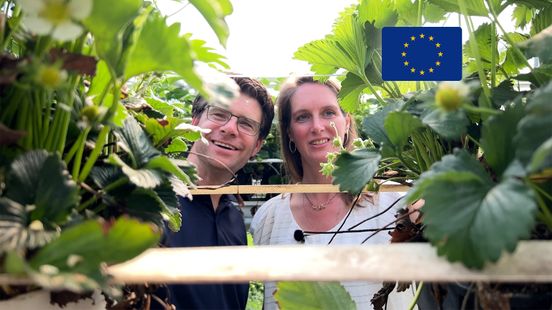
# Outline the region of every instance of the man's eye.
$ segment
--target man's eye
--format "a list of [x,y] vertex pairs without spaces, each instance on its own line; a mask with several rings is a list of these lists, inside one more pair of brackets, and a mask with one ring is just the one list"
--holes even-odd
[[255,126],[255,125],[247,121],[241,121],[239,124],[242,128],[250,130],[254,130]]

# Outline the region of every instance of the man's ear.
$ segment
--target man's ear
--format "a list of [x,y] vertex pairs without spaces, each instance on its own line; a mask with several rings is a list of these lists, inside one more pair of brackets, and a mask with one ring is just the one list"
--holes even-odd
[[258,140],[257,138],[256,144],[254,148],[251,153],[250,157],[254,157],[260,150],[263,144],[264,140],[259,138]]

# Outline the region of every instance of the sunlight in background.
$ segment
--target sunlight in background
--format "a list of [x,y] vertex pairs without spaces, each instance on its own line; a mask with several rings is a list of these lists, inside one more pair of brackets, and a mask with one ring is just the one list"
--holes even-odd
[[[292,59],[294,52],[301,46],[313,40],[321,39],[331,31],[334,20],[345,7],[358,3],[358,0],[233,0],[234,13],[226,19],[229,26],[230,33],[225,50],[219,43],[215,35],[203,18],[192,5],[188,5],[187,1],[181,2],[169,0],[157,0],[157,5],[169,18],[168,23],[179,22],[183,25],[181,29],[192,30],[193,38],[207,41],[207,45],[215,49],[221,54],[226,56],[232,72],[254,77],[287,77],[292,73],[299,74],[311,74],[308,63]],[[501,22],[508,32],[513,29],[512,10],[505,10],[500,16]],[[448,26],[457,26],[459,22],[458,14],[452,14],[444,24]],[[481,24],[490,20],[480,17],[473,17],[472,19],[476,28]],[[468,40],[467,31],[463,26],[463,41]],[[427,26],[442,26],[442,24],[427,24]]]

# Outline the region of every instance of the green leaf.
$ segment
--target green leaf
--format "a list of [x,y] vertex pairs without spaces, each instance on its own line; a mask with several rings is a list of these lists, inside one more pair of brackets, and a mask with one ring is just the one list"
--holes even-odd
[[528,167],[530,172],[537,172],[545,169],[552,168],[552,137],[551,137],[543,143],[534,153]]
[[[435,23],[442,21],[446,16],[447,12],[438,6],[430,3],[425,3],[424,10],[424,14],[425,20],[426,22]],[[410,8],[411,12],[415,11]]]
[[[542,63],[552,63],[552,25],[547,28],[543,30],[528,40],[520,44],[524,51],[525,51],[525,55],[529,58],[534,57],[538,57]],[[552,14],[552,8],[549,13]]]
[[161,152],[154,147],[148,137],[144,132],[137,121],[132,117],[125,120],[123,128],[115,130],[115,134],[119,137],[119,144],[129,155],[132,161],[131,167],[136,168],[142,167],[152,158],[161,154]]
[[229,65],[224,61],[225,57],[224,56],[214,52],[213,53],[214,49],[207,46],[205,46],[206,41],[195,39],[190,38],[190,42],[192,51],[196,59],[203,62],[208,63],[215,63],[219,65],[225,69],[230,69]]
[[416,130],[424,126],[419,118],[407,112],[393,111],[387,115],[385,119],[384,126],[387,135],[392,143],[399,148],[398,150],[400,153],[400,148],[406,143],[410,135]]
[[338,282],[278,282],[276,292],[274,296],[278,304],[281,309],[302,309],[306,310],[325,309],[356,309],[356,305],[347,290]]
[[512,17],[515,21],[515,27],[518,28],[518,27],[523,29],[531,20],[533,16],[533,10],[530,8],[526,6],[522,5],[517,5],[514,9],[512,15]]
[[552,3],[548,0],[508,0],[507,3],[508,5],[513,4],[523,5],[536,9],[541,9],[552,6]]
[[[53,241],[40,250],[36,254],[30,261],[30,265],[37,270],[43,265],[51,265],[56,267],[61,271],[83,272],[85,275],[97,273],[101,263],[112,264],[120,263],[135,257],[147,249],[157,244],[161,234],[152,225],[127,218],[119,218],[113,225],[109,226],[105,223],[93,220],[87,221],[64,230],[58,239]],[[74,265],[69,264],[68,259],[72,254],[83,258]]]
[[514,77],[513,78],[520,81],[529,81],[534,85],[538,87],[545,84],[551,80],[552,80],[552,64],[543,64],[539,67],[535,68],[530,72],[526,74],[521,74]]
[[182,138],[178,137],[173,139],[172,138],[171,143],[163,150],[167,153],[180,153],[185,152],[189,149],[186,143]]
[[194,70],[190,44],[189,40],[184,36],[180,36],[180,24],[175,23],[170,26],[166,26],[166,18],[162,17],[155,10],[148,15],[137,36],[136,41],[129,54],[127,65],[125,72],[125,80],[139,74],[154,71],[173,71],[181,75],[186,81],[190,85],[199,91],[205,93],[201,80]]
[[496,87],[492,89],[492,101],[496,109],[500,108],[507,103],[512,101],[522,93],[514,90],[513,85],[514,85],[512,80],[505,80]]
[[381,29],[385,26],[394,26],[398,19],[398,15],[394,8],[392,1],[380,0],[362,0],[358,7],[359,18],[361,23],[363,24],[367,22],[375,24],[374,26]]
[[168,102],[156,97],[152,96],[150,97],[146,97],[144,98],[147,103],[154,109],[160,112],[166,116],[173,116],[173,113],[175,109],[175,107],[169,103]]
[[123,34],[127,27],[138,14],[142,4],[142,0],[123,0],[119,1],[103,0],[94,0],[91,14],[83,22],[93,35],[97,53],[111,68],[116,69],[119,65],[123,52]]
[[[424,194],[425,203],[423,207],[425,228],[424,234],[438,249],[438,254],[446,256],[451,262],[460,261],[469,267],[482,268],[485,262],[490,261],[494,262],[498,260],[503,251],[513,252],[519,239],[528,238],[534,225],[537,207],[531,190],[517,179],[511,178],[507,179],[495,186],[490,182],[485,182],[476,175],[470,172],[460,172],[452,171],[442,173],[434,177],[432,181],[427,187]],[[496,239],[497,234],[502,237]]]
[[345,151],[339,154],[335,162],[336,167],[333,173],[333,184],[339,184],[340,190],[349,192],[355,195],[361,192],[364,188],[366,184],[370,181],[377,170],[379,162],[381,158],[381,154],[375,150],[359,149],[349,153]]
[[78,188],[75,182],[71,179],[63,161],[61,159],[58,154],[49,154],[43,150],[37,150],[25,153],[17,157],[12,163],[8,176],[6,196],[11,199],[23,205],[34,205],[35,207],[30,216],[31,221],[37,219],[48,225],[53,224],[60,224],[64,222],[79,200]]
[[159,198],[162,203],[162,214],[167,222],[170,229],[175,232],[179,231],[182,224],[182,216],[179,207],[179,203],[172,186],[167,182],[154,189]]
[[[480,56],[485,69],[490,69],[493,55],[494,53],[495,64],[497,63],[499,58],[498,49],[498,38],[496,34],[492,32],[492,28],[490,24],[484,23],[474,32],[475,42],[479,51],[479,56]],[[476,59],[475,54],[472,50],[471,45],[469,41],[464,44],[463,49],[464,55],[470,59]],[[494,46],[492,43],[492,36],[495,36],[494,42]],[[470,40],[474,40],[471,37]]]
[[467,126],[469,125],[469,121],[464,111],[460,109],[455,111],[448,112],[441,109],[435,109],[423,117],[422,122],[427,125],[431,128],[441,136],[446,139],[456,139],[460,138],[463,134],[467,132]]
[[163,177],[159,172],[153,169],[142,168],[140,169],[135,169],[125,163],[118,155],[113,153],[108,157],[108,163],[122,168],[123,173],[128,177],[130,181],[137,186],[144,188],[154,188],[162,183]]
[[163,156],[160,156],[153,158],[147,163],[146,168],[153,169],[158,169],[166,172],[175,176],[186,184],[192,184],[189,176],[184,173],[170,158]]
[[396,103],[389,103],[381,110],[371,115],[365,117],[362,123],[364,133],[377,144],[391,147],[393,145],[390,140],[385,131],[384,124],[385,119],[390,112],[396,110],[400,106]]
[[504,111],[500,114],[489,117],[483,124],[481,141],[480,141],[484,154],[485,159],[492,168],[495,173],[499,176],[503,173],[510,163],[515,157],[515,146],[513,138],[517,131],[517,125],[524,115],[524,108],[520,101],[518,101],[512,105],[508,105]]
[[164,203],[154,189],[137,188],[125,197],[125,203],[126,207],[125,212],[129,215],[135,218],[153,223],[159,227],[163,227],[163,218],[162,214],[165,206]]
[[0,197],[0,255],[8,251],[14,251],[23,252],[28,249],[34,249],[43,246],[58,236],[59,232],[55,229],[40,229],[41,223],[35,222],[30,226],[29,215],[24,206],[16,202],[5,197]]
[[[488,16],[488,12],[483,0],[463,0],[465,3],[467,10],[467,14],[475,16]],[[448,12],[452,12],[461,13],[461,11],[457,0],[429,0],[429,2],[440,7],[444,10]]]
[[[108,99],[106,95],[102,98],[102,93],[111,93],[111,77],[108,66],[105,61],[101,60],[96,63],[96,73],[92,81],[89,89],[87,93],[87,96],[91,97],[95,105],[100,106],[105,102],[111,102],[111,95]],[[108,107],[112,104],[108,104],[107,107]]]
[[[514,50],[514,47],[509,46],[505,53],[505,59],[502,64],[502,68],[509,74],[518,74],[519,70],[525,68],[526,66],[525,62],[525,58]],[[519,43],[527,40],[528,36],[523,34],[514,32],[508,34],[510,39],[515,43]]]
[[232,14],[233,10],[232,3],[228,0],[190,0],[190,3],[196,7],[196,8],[203,16],[209,24],[217,36],[220,43],[224,46],[226,45],[226,41],[229,34],[228,26],[224,19],[228,15]]
[[360,97],[364,89],[368,85],[363,82],[361,78],[354,74],[349,72],[346,77],[341,83],[342,87],[338,95],[339,102],[344,111],[351,113],[355,111],[359,105]]
[[552,5],[548,4],[550,5],[541,10],[536,14],[532,20],[532,26],[530,32],[531,36],[539,33],[552,25]]
[[492,180],[479,162],[465,150],[461,149],[462,150],[455,150],[454,154],[444,155],[439,162],[434,163],[431,167],[431,169],[421,174],[418,180],[415,181],[414,186],[408,193],[406,197],[407,203],[411,203],[423,197],[424,192],[427,186],[432,183],[435,176],[445,172],[449,172],[453,171],[458,172],[469,172],[475,175],[485,184],[492,182]]
[[552,113],[552,102],[550,99],[552,96],[552,81],[545,86],[537,90],[534,94],[527,98],[526,115],[520,121],[518,125],[518,130],[514,140],[517,146],[516,151],[516,157],[525,165],[529,164],[535,151],[546,141],[552,136],[552,119],[550,116]]

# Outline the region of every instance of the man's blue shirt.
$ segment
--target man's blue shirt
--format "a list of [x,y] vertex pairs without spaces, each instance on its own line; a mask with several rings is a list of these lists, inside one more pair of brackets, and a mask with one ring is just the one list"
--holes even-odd
[[[168,232],[166,236],[166,246],[171,247],[220,246],[247,245],[246,232],[243,217],[237,207],[233,206],[229,195],[223,195],[216,210],[214,209],[209,195],[199,195],[193,197],[192,201],[186,198],[179,197],[182,215],[182,225],[179,232]],[[237,283],[235,284],[213,284],[169,285],[170,301],[175,304],[177,309],[245,309],[248,293],[249,283]],[[187,266],[183,265],[182,268],[194,268],[194,266]]]

